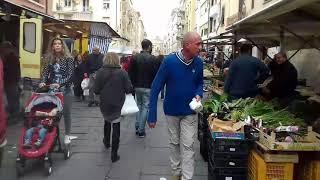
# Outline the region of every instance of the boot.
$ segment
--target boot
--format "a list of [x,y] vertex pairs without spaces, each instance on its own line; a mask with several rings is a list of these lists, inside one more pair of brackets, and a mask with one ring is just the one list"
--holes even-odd
[[118,152],[112,152],[111,155],[111,159],[112,163],[114,163],[118,161],[119,159],[120,161],[120,156],[116,153]]
[[114,123],[112,124],[113,128],[112,139],[112,144],[111,159],[113,163],[119,160],[120,158],[120,156],[118,154],[119,145],[120,133],[120,122],[118,123]]
[[110,148],[110,139],[111,127],[111,123],[110,123],[106,121],[105,120],[104,127],[104,135],[103,142],[104,146],[108,149]]

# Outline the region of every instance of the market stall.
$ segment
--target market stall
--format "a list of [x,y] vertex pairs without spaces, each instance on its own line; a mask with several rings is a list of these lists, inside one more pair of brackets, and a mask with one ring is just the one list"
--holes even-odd
[[[223,79],[218,82],[215,78],[212,82],[210,96],[204,103],[204,111],[199,114],[199,129],[198,138],[200,142],[200,150],[203,157],[208,163],[209,179],[245,179],[260,180],[264,179],[303,180],[315,180],[320,179],[320,133],[316,123],[320,115],[319,93],[315,92],[312,88],[306,87],[306,83],[300,82],[296,90],[298,94],[292,102],[285,104],[276,100],[266,101],[258,97],[230,101],[223,91]],[[209,46],[223,42],[229,46],[233,46],[233,52],[237,51],[235,47],[241,39],[263,51],[263,48],[270,48],[279,46],[281,50],[293,50],[288,59],[292,59],[301,49],[313,49],[320,50],[320,36],[319,32],[320,26],[320,2],[315,0],[294,1],[279,0],[263,10],[236,23],[227,28],[228,35],[222,35],[229,40],[222,41],[222,36],[205,41]]]

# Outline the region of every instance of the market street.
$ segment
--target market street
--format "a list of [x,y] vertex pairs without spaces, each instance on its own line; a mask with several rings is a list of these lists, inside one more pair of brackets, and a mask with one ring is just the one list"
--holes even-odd
[[[51,176],[46,177],[41,163],[37,162],[28,163],[28,167],[24,176],[19,179],[26,180],[41,180],[45,179],[52,180],[101,180],[105,179],[110,180],[158,180],[162,177],[169,179],[171,176],[169,160],[168,135],[166,125],[162,111],[162,101],[159,99],[159,114],[160,118],[155,129],[151,130],[148,127],[146,138],[142,139],[135,136],[135,131],[134,127],[135,117],[127,117],[121,124],[121,133],[119,153],[120,157],[120,161],[112,164],[110,158],[110,150],[106,150],[102,144],[103,126],[103,122],[99,108],[88,108],[86,103],[74,102],[72,112],[72,135],[80,137],[73,141],[72,149],[73,153],[70,159],[65,161],[62,154],[53,154],[53,172]],[[9,127],[8,132],[8,144],[4,156],[3,166],[0,170],[0,180],[15,180],[16,176],[15,165],[16,149],[18,137],[22,124]],[[202,160],[199,151],[199,143],[196,139],[196,167],[194,180],[203,180],[207,178],[207,163]],[[63,132],[63,119],[60,126]]]

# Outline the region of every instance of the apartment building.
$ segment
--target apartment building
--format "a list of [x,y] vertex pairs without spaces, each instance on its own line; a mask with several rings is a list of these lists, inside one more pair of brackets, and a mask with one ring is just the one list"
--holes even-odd
[[52,16],[53,15],[52,10],[52,1],[54,0],[6,0],[4,1],[11,2],[14,4],[20,5],[31,9],[42,13],[45,14]]

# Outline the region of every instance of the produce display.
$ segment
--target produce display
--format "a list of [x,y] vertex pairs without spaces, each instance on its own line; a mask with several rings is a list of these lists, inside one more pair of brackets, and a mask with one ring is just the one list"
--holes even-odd
[[221,120],[229,120],[242,121],[268,134],[272,132],[277,132],[277,139],[283,141],[287,142],[296,140],[295,136],[304,136],[307,132],[307,126],[303,119],[298,118],[290,112],[285,108],[281,109],[277,102],[275,101],[266,102],[261,100],[252,98],[240,99],[229,102],[227,95],[218,96],[216,95],[204,103],[204,109],[205,113],[209,113]]

